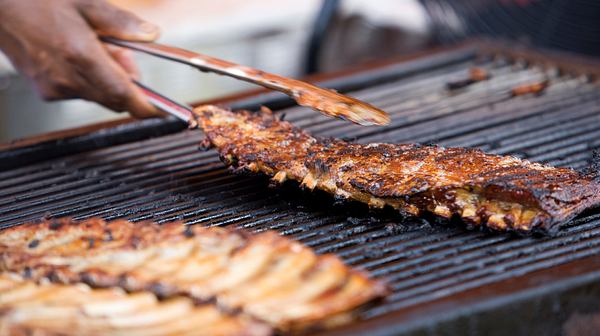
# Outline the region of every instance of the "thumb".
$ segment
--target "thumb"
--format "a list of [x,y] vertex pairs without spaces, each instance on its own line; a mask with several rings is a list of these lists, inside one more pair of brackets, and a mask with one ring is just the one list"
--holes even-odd
[[100,35],[112,37],[123,40],[138,41],[144,41],[148,42],[157,39],[160,34],[160,29],[155,25],[141,19],[132,13],[121,9],[112,5],[104,0],[98,0],[94,1],[81,1],[78,7],[79,11],[91,27]]

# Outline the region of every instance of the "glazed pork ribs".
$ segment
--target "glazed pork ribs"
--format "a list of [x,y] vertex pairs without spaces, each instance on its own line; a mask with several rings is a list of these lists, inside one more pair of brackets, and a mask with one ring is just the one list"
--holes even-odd
[[60,283],[85,283],[95,287],[119,287],[131,292],[149,291],[162,298],[182,296],[190,297],[199,302],[214,302],[225,312],[243,315],[282,331],[331,326],[352,320],[357,308],[384,295],[387,289],[381,282],[369,279],[365,274],[348,267],[335,255],[317,255],[311,249],[271,231],[251,235],[244,231],[185,225],[175,222],[160,225],[147,222],[132,223],[122,220],[107,223],[98,218],[79,222],[62,219],[18,226],[0,232],[0,270],[14,272],[28,278],[37,279],[47,278]]
[[382,143],[362,144],[349,143],[341,140],[317,138],[285,121],[279,120],[264,108],[261,114],[245,111],[233,112],[213,106],[202,106],[195,109],[198,123],[206,135],[204,146],[214,145],[225,164],[238,171],[261,172],[272,177],[273,181],[281,183],[287,179],[299,181],[305,188],[325,190],[338,198],[360,201],[377,208],[390,206],[406,214],[418,216],[427,211],[446,218],[457,216],[472,226],[485,226],[495,230],[529,232],[533,230],[546,231],[572,218],[585,209],[600,202],[600,186],[595,176],[585,174],[569,169],[552,167],[509,156],[490,155],[476,149],[450,148],[412,144],[386,144]]
[[38,283],[10,273],[2,273],[0,277],[0,336],[27,335],[128,335],[132,336],[139,335],[184,335],[259,336],[271,334],[271,329],[266,325],[254,322],[242,316],[232,316],[222,313],[212,304],[195,304],[190,298],[176,297],[161,301],[152,293],[148,292],[127,293],[119,288],[93,289],[84,284],[63,285],[46,282]]

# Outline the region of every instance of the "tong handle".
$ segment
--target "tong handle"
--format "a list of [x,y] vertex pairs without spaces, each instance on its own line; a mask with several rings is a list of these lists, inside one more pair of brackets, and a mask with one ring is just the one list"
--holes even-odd
[[101,41],[125,48],[141,52],[161,58],[185,64],[206,72],[210,72],[231,77],[259,85],[291,95],[292,91],[285,82],[300,82],[295,80],[268,73],[221,59],[179,48],[150,42],[135,42],[119,40],[114,38],[106,37],[101,37]]
[[298,104],[310,107],[326,115],[349,120],[361,125],[384,125],[390,123],[390,118],[387,113],[369,104],[354,98],[340,94],[335,91],[321,88],[309,83],[294,79],[281,76],[190,51],[174,47],[148,42],[130,42],[107,37],[101,37],[101,41],[122,47],[142,52],[195,67],[203,71],[208,71],[242,80],[285,93],[294,99]]

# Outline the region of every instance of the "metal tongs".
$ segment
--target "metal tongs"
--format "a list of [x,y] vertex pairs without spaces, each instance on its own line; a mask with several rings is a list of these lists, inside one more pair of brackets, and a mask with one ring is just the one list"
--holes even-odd
[[[162,58],[186,64],[204,71],[212,72],[260,85],[264,87],[282,92],[295,99],[298,104],[309,107],[329,116],[345,119],[364,126],[373,125],[384,125],[389,123],[390,119],[387,113],[369,104],[348,96],[301,81],[273,74],[194,52],[174,47],[154,43],[122,41],[113,38],[103,37],[104,42],[156,56]],[[177,103],[145,86],[140,83],[136,82],[146,95],[151,103],[163,110],[185,121],[192,123],[194,119],[190,107]]]

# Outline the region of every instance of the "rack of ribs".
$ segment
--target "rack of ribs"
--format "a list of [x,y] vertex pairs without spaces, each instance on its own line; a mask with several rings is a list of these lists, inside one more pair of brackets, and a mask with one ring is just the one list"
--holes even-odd
[[215,146],[223,162],[237,172],[261,172],[270,176],[274,182],[281,183],[287,179],[299,181],[304,188],[325,190],[339,199],[355,200],[376,208],[391,206],[404,214],[418,216],[428,211],[446,219],[456,215],[471,226],[486,227],[494,230],[527,232],[536,231],[547,232],[572,218],[585,209],[600,203],[600,185],[595,174],[586,174],[565,168],[557,168],[513,157],[487,154],[478,149],[450,148],[412,144],[357,144],[335,139],[317,138],[285,121],[280,120],[265,108],[260,114],[246,111],[233,112],[213,106],[200,106],[194,110],[198,123],[206,135],[203,147]]
[[244,316],[268,325],[279,331],[291,331],[333,326],[352,320],[358,308],[384,295],[387,289],[381,282],[369,279],[364,273],[349,268],[335,255],[317,255],[309,248],[271,231],[251,235],[244,231],[214,227],[187,226],[177,222],[162,224],[143,222],[134,223],[122,220],[107,223],[97,218],[75,223],[67,219],[51,220],[36,224],[27,224],[0,231],[0,270],[15,273],[29,279],[47,279],[60,283],[85,283],[93,287],[119,287],[129,292],[151,292],[161,298],[188,297],[198,302],[214,302],[224,312]]
[[38,283],[10,273],[2,273],[0,277],[0,336],[19,335],[187,335],[211,335],[232,336],[237,335],[258,336],[272,334],[269,327],[252,321],[240,316],[230,316],[221,312],[212,304],[195,304],[190,298],[176,297],[161,301],[153,294],[149,292],[127,293],[119,288],[93,289],[84,284],[63,285],[46,282]]

